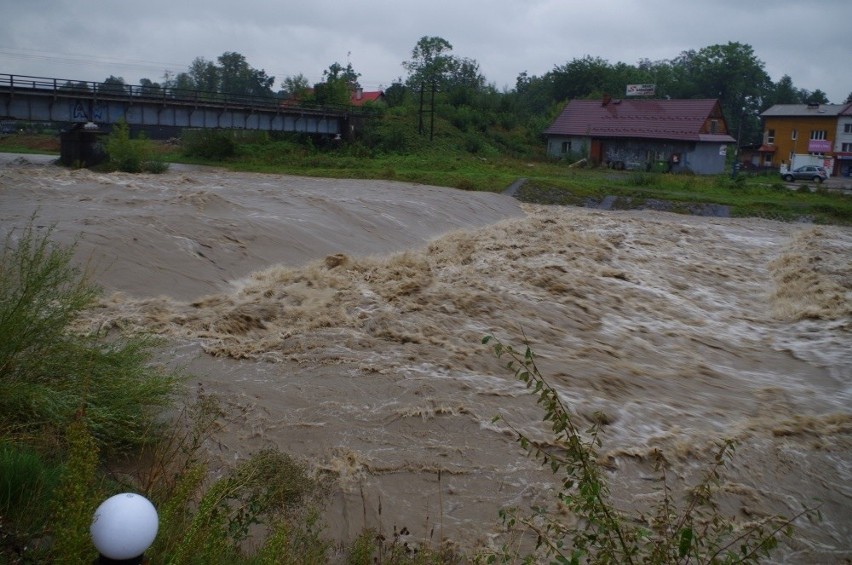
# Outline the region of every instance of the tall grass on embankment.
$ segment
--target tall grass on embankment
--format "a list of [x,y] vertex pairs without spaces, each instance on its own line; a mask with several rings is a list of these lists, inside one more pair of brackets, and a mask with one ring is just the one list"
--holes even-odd
[[753,174],[742,172],[732,179],[729,174],[712,175],[676,174],[654,171],[619,171],[602,167],[572,167],[569,162],[544,156],[542,143],[533,136],[491,128],[486,131],[460,131],[440,118],[434,139],[416,133],[416,126],[390,114],[380,119],[363,137],[351,142],[317,140],[302,134],[276,134],[219,130],[185,131],[181,141],[185,157],[197,163],[215,164],[236,171],[288,174],[334,178],[380,179],[450,187],[468,190],[500,192],[520,178],[528,181],[517,195],[523,201],[545,204],[595,206],[605,199],[619,209],[649,208],[687,214],[724,214],[740,217],[757,217],[782,221],[804,221],[822,224],[852,225],[852,196],[820,186],[801,185],[792,190],[775,173]]
[[26,227],[7,233],[0,258],[0,490],[0,560],[17,561],[25,548],[36,553],[27,558],[43,559],[57,548],[81,543],[86,537],[85,530],[69,537],[63,525],[81,516],[90,521],[92,498],[100,494],[94,474],[102,455],[115,457],[136,452],[158,434],[156,418],[172,401],[180,380],[177,375],[160,370],[151,363],[153,341],[143,337],[112,337],[108,340],[96,334],[81,335],[70,330],[80,313],[94,303],[99,291],[71,261],[74,249],[60,247],[50,242],[50,230],[41,233],[31,221]]
[[[753,174],[742,170],[734,180],[727,174],[704,176],[658,172],[617,171],[603,167],[577,167],[570,164],[577,156],[559,160],[544,155],[544,144],[533,128],[517,126],[509,130],[497,123],[484,128],[459,128],[456,122],[437,116],[434,136],[418,134],[416,116],[406,115],[401,108],[393,108],[369,121],[355,141],[315,139],[307,135],[237,130],[184,130],[179,145],[149,142],[149,154],[155,154],[161,172],[169,161],[221,166],[236,171],[300,175],[333,178],[381,179],[499,193],[521,177],[528,181],[518,196],[525,201],[546,204],[590,206],[606,200],[621,208],[652,208],[687,214],[706,213],[723,208],[730,216],[763,218],[784,221],[803,221],[821,224],[852,225],[852,195],[802,183],[792,190],[775,172]],[[0,139],[0,151],[42,151],[50,136],[10,136]]]

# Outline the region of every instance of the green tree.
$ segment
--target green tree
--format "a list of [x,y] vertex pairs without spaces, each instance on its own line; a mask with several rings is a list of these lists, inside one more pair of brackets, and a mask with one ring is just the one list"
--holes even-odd
[[91,92],[91,88],[89,83],[82,81],[75,82],[67,81],[59,87],[59,90],[70,92],[74,92],[87,93]]
[[635,67],[637,71],[643,78],[638,82],[655,84],[657,96],[671,96],[670,91],[670,86],[673,81],[673,71],[671,63],[665,60],[659,61],[652,61],[644,57],[638,61]]
[[328,69],[323,72],[323,76],[327,82],[336,81],[343,81],[351,91],[361,86],[357,79],[362,75],[354,70],[350,62],[346,67],[341,66],[339,63],[335,62],[330,65]]
[[764,68],[764,63],[757,58],[751,45],[736,42],[730,42],[724,45],[712,45],[701,49],[689,60],[687,78],[694,84],[697,94],[703,97],[718,98],[731,130],[742,143],[756,140],[760,132],[758,115],[763,105],[763,100],[771,91],[772,83]]
[[456,106],[465,105],[473,106],[477,100],[477,95],[484,91],[486,83],[485,77],[481,74],[478,61],[468,58],[453,58],[451,67],[446,78],[444,88],[449,93],[451,103]]
[[637,65],[631,65],[621,62],[619,62],[610,67],[607,80],[605,84],[606,90],[602,91],[617,97],[625,96],[627,84],[637,84],[656,83],[654,76],[647,70],[641,68]]
[[186,91],[195,90],[195,83],[191,75],[187,72],[182,72],[173,76],[167,72],[164,76],[163,87],[170,95],[179,97],[188,93]]
[[803,89],[801,92],[802,103],[809,104],[828,104],[829,100],[825,92],[819,89],[812,92]]
[[323,72],[324,82],[318,83],[314,85],[314,100],[317,104],[328,105],[344,105],[349,104],[351,97],[351,92],[355,89],[360,87],[358,81],[359,73],[355,72],[350,63],[345,67],[336,62],[330,65],[328,69]]
[[125,81],[122,77],[116,77],[111,75],[98,86],[98,92],[100,93],[112,95],[123,95],[127,93]]
[[235,52],[224,52],[218,59],[219,92],[226,94],[269,97],[273,96],[272,88],[275,78],[267,75],[264,70],[252,68],[247,62],[244,56]]
[[191,63],[184,79],[189,78],[191,83],[180,86],[183,88],[187,88],[209,92],[220,92],[220,83],[219,70],[213,62],[207,60],[202,57],[197,57]]
[[407,88],[401,77],[399,77],[388,87],[384,91],[384,92],[388,107],[392,107],[399,106],[405,103],[408,97],[409,90]]
[[284,98],[294,98],[299,99],[304,98],[306,94],[310,91],[310,84],[308,80],[303,74],[300,73],[295,75],[286,77],[282,82],[282,87],[278,94]]
[[563,101],[587,97],[592,94],[599,95],[609,89],[611,72],[612,68],[607,61],[599,57],[592,57],[587,55],[579,59],[575,58],[563,65],[555,67],[552,72],[552,84],[554,99],[558,101]]
[[163,91],[162,86],[158,83],[154,82],[147,78],[141,78],[139,82],[141,86],[141,94],[144,96],[158,96],[162,95]]
[[170,91],[195,90],[212,93],[251,96],[274,97],[272,89],[274,77],[267,76],[265,70],[252,68],[243,55],[235,52],[226,52],[217,58],[218,63],[198,57],[193,60],[186,72],[180,73],[173,78],[167,75],[162,86]]
[[767,98],[766,104],[764,104],[765,109],[776,104],[797,104],[801,103],[801,95],[799,90],[795,88],[791,77],[785,74],[778,82],[774,84],[771,93]]
[[555,101],[553,94],[554,90],[550,73],[542,77],[528,75],[527,71],[524,71],[517,76],[514,92],[518,100],[518,107],[522,108],[526,115],[538,114],[540,115],[545,113],[550,105]]
[[453,48],[448,41],[440,37],[423,36],[412,50],[410,59],[401,63],[408,72],[407,85],[418,90],[424,84],[435,84],[442,87],[456,64],[454,57],[449,54]]

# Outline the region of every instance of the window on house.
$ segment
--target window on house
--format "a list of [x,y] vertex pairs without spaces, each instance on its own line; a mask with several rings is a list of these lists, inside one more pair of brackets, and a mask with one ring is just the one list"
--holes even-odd
[[775,130],[770,128],[767,132],[767,143],[770,144],[774,144],[775,138]]
[[792,131],[791,138],[793,140],[797,140],[797,129],[793,129]]
[[846,123],[848,124],[844,124],[844,133],[852,133],[852,123]]
[[826,130],[812,130],[810,134],[810,139],[813,140],[823,140],[827,139],[827,134]]
[[710,134],[714,134],[718,133],[718,120],[712,119],[714,120],[710,120]]
[[852,152],[852,143],[842,143],[841,150],[843,152]]
[[563,141],[561,145],[561,153],[564,154],[571,152],[571,142],[569,141]]

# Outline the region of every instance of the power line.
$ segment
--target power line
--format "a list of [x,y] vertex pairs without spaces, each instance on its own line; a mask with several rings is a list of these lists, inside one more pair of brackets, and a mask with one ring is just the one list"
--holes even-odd
[[12,58],[47,61],[70,64],[76,63],[85,64],[98,64],[119,65],[123,67],[128,67],[146,69],[161,69],[165,67],[181,67],[188,66],[172,62],[151,61],[135,59],[125,59],[114,57],[106,57],[102,55],[79,54],[59,53],[26,49],[4,47],[0,45],[0,55]]
[[[188,70],[190,65],[171,62],[152,61],[137,59],[130,59],[78,53],[59,53],[47,51],[0,46],[0,58],[34,61],[40,61],[82,67],[88,66],[107,67],[115,73],[127,70],[157,71],[158,73],[169,72],[175,74]],[[311,85],[321,82],[325,79],[317,75],[300,73],[283,73],[272,75],[282,82],[286,77],[302,74],[310,81]],[[381,87],[386,88],[391,84],[377,83],[362,83],[362,87],[366,90],[377,90]]]

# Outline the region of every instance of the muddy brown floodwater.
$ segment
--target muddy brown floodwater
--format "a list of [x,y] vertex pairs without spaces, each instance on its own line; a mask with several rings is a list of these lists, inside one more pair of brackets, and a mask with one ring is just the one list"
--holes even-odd
[[327,513],[329,535],[349,539],[366,525],[380,528],[407,527],[416,541],[442,535],[466,548],[494,542],[499,529],[498,508],[551,502],[555,481],[520,451],[505,423],[491,423],[496,414],[540,441],[548,441],[535,401],[480,341],[489,332],[511,344],[527,337],[548,380],[584,421],[603,412],[603,451],[615,501],[622,508],[648,508],[659,485],[654,480],[652,450],[660,448],[671,463],[675,482],[694,481],[710,459],[718,438],[734,438],[739,444],[721,487],[722,511],[744,521],[772,513],[795,515],[804,505],[821,504],[822,522],[798,519],[796,537],[772,558],[793,563],[832,563],[852,560],[852,229],[749,219],[691,217],[664,213],[525,206],[506,196],[384,181],[328,180],[177,167],[161,176],[110,174],[63,170],[32,157],[0,158],[0,217],[5,231],[24,224],[33,214],[62,241],[78,240],[78,259],[89,264],[106,293],[88,323],[156,332],[170,340],[166,357],[187,367],[205,387],[241,410],[209,448],[219,465],[228,465],[265,446],[307,457],[315,467],[335,473],[338,487]]

